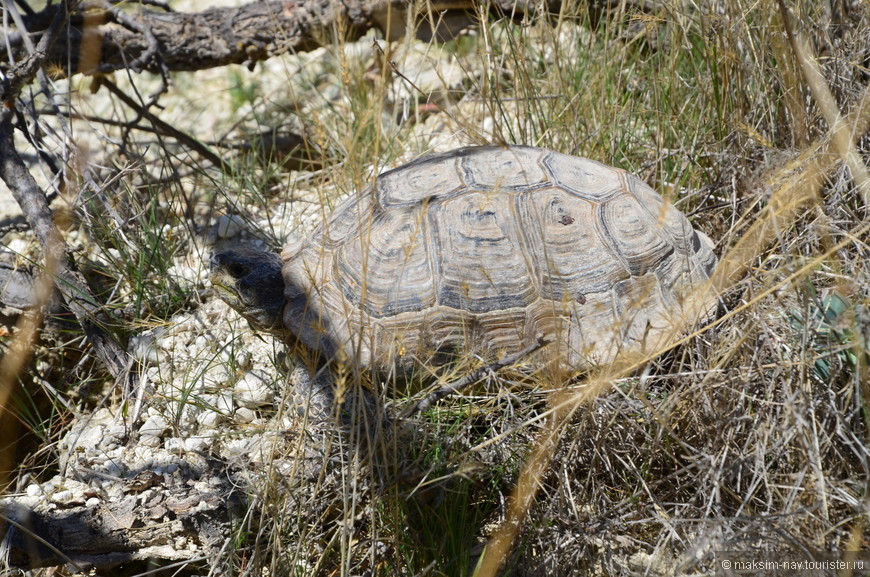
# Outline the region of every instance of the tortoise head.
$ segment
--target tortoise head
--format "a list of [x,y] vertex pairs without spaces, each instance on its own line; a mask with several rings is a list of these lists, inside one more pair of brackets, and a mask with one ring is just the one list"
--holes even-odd
[[285,301],[281,258],[275,253],[242,246],[213,254],[210,263],[212,284],[221,298],[248,320],[254,329],[266,331],[283,336],[285,332],[282,319],[282,313]]

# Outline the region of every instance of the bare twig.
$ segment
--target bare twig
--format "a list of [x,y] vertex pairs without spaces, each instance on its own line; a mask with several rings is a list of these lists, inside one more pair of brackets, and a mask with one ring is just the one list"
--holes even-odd
[[426,410],[436,402],[450,395],[454,394],[503,368],[514,364],[523,358],[535,352],[550,343],[552,341],[538,334],[536,342],[513,354],[504,357],[500,360],[475,370],[464,377],[437,389],[412,405],[402,413],[401,418],[408,418],[419,412]]
[[101,326],[106,320],[84,279],[69,256],[65,241],[55,225],[45,192],[39,187],[16,150],[13,135],[13,119],[16,113],[15,103],[21,90],[34,78],[52,45],[59,36],[67,16],[68,3],[62,3],[49,30],[43,35],[33,55],[14,69],[0,88],[0,97],[5,105],[0,112],[0,176],[11,191],[42,248],[46,264],[56,263],[56,283],[67,304],[80,323],[97,356],[117,381],[127,384],[129,377],[130,359],[123,350]]
[[173,137],[179,142],[201,154],[204,158],[226,173],[232,175],[232,168],[224,162],[220,157],[199,141],[186,133],[171,126],[147,110],[108,79],[104,79],[101,84],[124,103],[135,111],[141,117],[152,123],[158,133]]

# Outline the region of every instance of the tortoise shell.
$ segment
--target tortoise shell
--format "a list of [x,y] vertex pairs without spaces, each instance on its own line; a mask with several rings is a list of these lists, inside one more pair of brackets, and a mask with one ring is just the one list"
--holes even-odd
[[363,367],[379,369],[434,360],[435,355],[475,354],[491,360],[523,349],[541,334],[555,342],[540,352],[574,368],[610,361],[620,348],[652,347],[682,319],[683,302],[693,287],[707,280],[716,263],[712,240],[692,228],[686,217],[635,176],[594,161],[529,146],[466,148],[420,159],[380,175],[374,184],[338,204],[331,217],[303,242],[282,251],[286,303],[282,317],[286,326],[304,345],[332,357],[339,354]]

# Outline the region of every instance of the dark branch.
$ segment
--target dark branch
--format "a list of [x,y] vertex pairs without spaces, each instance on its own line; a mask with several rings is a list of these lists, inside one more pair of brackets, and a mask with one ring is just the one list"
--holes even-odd
[[[282,53],[308,51],[336,40],[356,40],[372,28],[380,29],[388,39],[404,37],[408,11],[412,5],[408,0],[295,0],[273,1],[247,3],[231,8],[213,8],[197,13],[166,12],[141,8],[134,13],[108,4],[90,5],[72,14],[63,32],[66,41],[56,43],[45,62],[71,73],[106,73],[124,68],[143,69],[156,73],[171,71],[192,71],[232,64],[251,64]],[[425,38],[451,36],[472,25],[481,4],[500,15],[515,18],[522,17],[538,3],[497,0],[482,3],[474,0],[437,0],[428,4],[426,10],[419,13],[417,35]],[[23,17],[27,32],[38,36],[59,9],[57,5],[50,5],[40,12]],[[0,34],[0,59],[8,61],[7,44],[19,50],[23,40],[21,29]],[[558,11],[559,1],[546,2],[548,9]]]
[[101,326],[106,321],[88,287],[69,255],[65,241],[55,225],[46,194],[36,182],[19,155],[14,143],[13,122],[16,113],[15,104],[21,89],[32,81],[47,54],[59,36],[67,16],[67,3],[61,3],[56,13],[54,22],[43,36],[31,57],[14,68],[0,87],[0,96],[4,105],[0,111],[0,176],[12,193],[42,248],[47,270],[54,271],[57,286],[71,310],[79,321],[96,354],[116,380],[126,383],[129,369],[127,355]]

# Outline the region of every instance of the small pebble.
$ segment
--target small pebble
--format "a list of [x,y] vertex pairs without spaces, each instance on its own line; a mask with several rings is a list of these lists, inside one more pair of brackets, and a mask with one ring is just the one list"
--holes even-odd
[[215,411],[211,410],[205,410],[198,415],[196,419],[199,424],[205,427],[214,427],[221,423],[224,419],[223,415],[220,414]]
[[27,250],[30,244],[29,242],[21,238],[12,238],[6,245],[9,251],[19,254],[24,254]]
[[223,239],[227,239],[232,238],[238,235],[244,227],[244,221],[239,215],[223,215],[218,218],[215,226],[218,238]]
[[199,278],[199,273],[197,269],[190,267],[184,267],[180,269],[181,277],[186,280],[190,282],[196,282]]
[[182,452],[185,448],[185,441],[176,437],[172,437],[164,440],[164,449],[169,452],[176,453]]
[[255,370],[250,370],[234,385],[234,392],[236,401],[240,406],[252,409],[273,403],[275,394],[271,381],[268,375],[261,371]]
[[235,406],[233,396],[230,394],[221,394],[216,396],[214,404],[214,409],[220,413],[228,416],[233,414]]
[[139,437],[138,443],[142,446],[153,448],[157,448],[161,446],[162,442],[159,436],[143,435]]
[[256,418],[256,412],[253,410],[246,407],[240,407],[235,411],[234,418],[237,423],[246,424],[252,423]]
[[133,448],[133,454],[134,460],[137,464],[138,468],[143,469],[150,468],[153,464],[153,457],[154,451],[149,447],[143,447],[138,445]]
[[105,453],[106,460],[103,466],[104,472],[110,475],[122,478],[127,470],[122,461],[123,459],[124,447],[119,447],[108,451]]
[[167,419],[160,415],[152,415],[141,425],[139,432],[142,437],[160,437],[169,427]]
[[[242,349],[235,352],[233,361],[234,360],[235,364],[238,368],[245,369],[249,368],[251,364],[252,358],[251,353],[246,349]],[[227,349],[228,357],[230,352]]]
[[52,494],[51,497],[52,501],[56,502],[63,503],[67,502],[73,499],[73,495],[72,491],[68,490],[61,490]]
[[213,366],[204,373],[201,379],[202,386],[208,389],[217,390],[228,384],[230,380],[231,376],[227,369],[222,366]]
[[143,363],[153,362],[157,362],[158,359],[155,335],[150,333],[143,333],[143,334],[131,337],[128,348],[133,357]]
[[183,446],[186,451],[193,452],[206,452],[211,448],[212,440],[204,436],[189,437],[183,441]]

